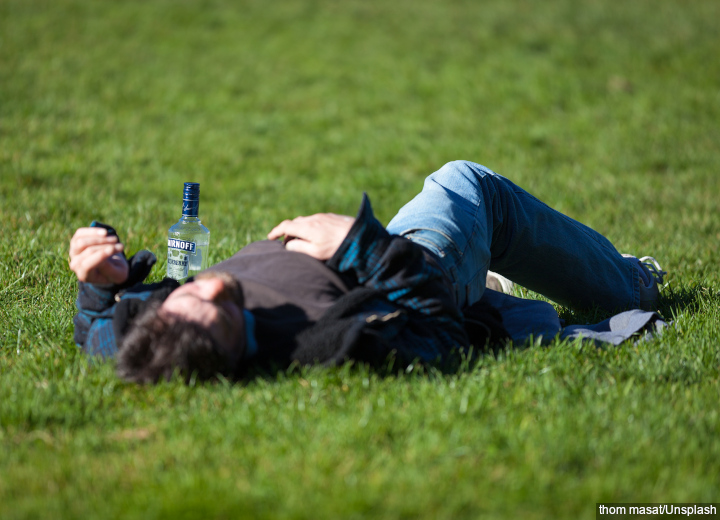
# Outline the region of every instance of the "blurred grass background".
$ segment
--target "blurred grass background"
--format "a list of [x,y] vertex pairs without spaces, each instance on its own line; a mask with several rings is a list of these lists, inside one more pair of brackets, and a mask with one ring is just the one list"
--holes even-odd
[[[720,4],[713,1],[440,1],[220,0],[196,1],[2,0],[0,7],[0,512],[1,518],[365,518],[588,517],[598,501],[718,501],[720,466],[719,217],[720,166]],[[621,251],[655,256],[671,274],[660,310],[676,327],[648,344],[601,350],[578,345],[522,346],[450,376],[409,373],[386,379],[358,368],[301,370],[240,385],[133,387],[116,380],[111,364],[89,364],[72,343],[75,285],[67,266],[67,244],[74,229],[97,218],[115,225],[131,251],[147,247],[160,258],[152,279],[163,276],[165,231],[179,216],[182,181],[201,182],[201,217],[212,233],[211,261],[216,262],[264,235],[280,219],[321,211],[354,214],[365,190],[383,223],[421,188],[424,177],[454,158],[472,160],[501,173],[551,205],[607,235]],[[583,319],[562,308],[565,318]]]

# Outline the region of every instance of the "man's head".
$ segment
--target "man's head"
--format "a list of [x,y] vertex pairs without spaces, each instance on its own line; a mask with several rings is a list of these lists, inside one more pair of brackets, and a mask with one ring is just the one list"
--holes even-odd
[[188,380],[193,374],[200,379],[209,379],[218,374],[233,376],[245,351],[245,338],[243,310],[244,299],[241,285],[230,274],[218,272],[206,272],[196,276],[194,280],[174,290],[164,302],[154,302],[134,322],[119,346],[118,355],[118,372],[121,377],[135,382],[154,383],[161,379],[169,379],[177,369]]

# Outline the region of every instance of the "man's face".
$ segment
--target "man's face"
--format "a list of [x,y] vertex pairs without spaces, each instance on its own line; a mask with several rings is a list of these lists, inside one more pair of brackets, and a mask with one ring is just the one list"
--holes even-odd
[[207,272],[196,276],[194,280],[174,290],[161,305],[160,312],[169,317],[197,323],[208,330],[219,346],[232,357],[238,359],[244,352],[245,347],[244,324],[244,319],[242,311],[242,290],[237,280],[225,273]]

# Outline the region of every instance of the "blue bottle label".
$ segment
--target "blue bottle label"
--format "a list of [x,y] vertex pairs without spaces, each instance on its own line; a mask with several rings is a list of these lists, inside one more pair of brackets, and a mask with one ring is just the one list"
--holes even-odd
[[195,242],[179,240],[175,239],[168,239],[168,248],[186,252],[189,253],[194,254],[196,250],[196,244]]

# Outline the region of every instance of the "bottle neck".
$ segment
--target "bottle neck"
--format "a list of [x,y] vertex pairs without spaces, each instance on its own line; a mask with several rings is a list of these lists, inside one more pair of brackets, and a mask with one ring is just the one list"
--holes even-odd
[[199,200],[192,200],[184,199],[183,202],[182,218],[197,218],[199,211]]

